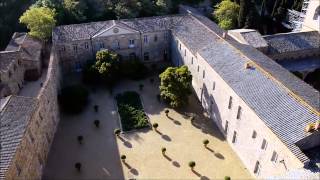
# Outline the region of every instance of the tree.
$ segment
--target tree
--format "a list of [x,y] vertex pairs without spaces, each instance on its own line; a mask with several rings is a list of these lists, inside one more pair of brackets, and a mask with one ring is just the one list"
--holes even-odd
[[218,25],[222,28],[226,30],[233,29],[237,27],[237,19],[239,12],[240,6],[234,2],[233,2],[229,0],[224,0],[215,7],[214,16],[218,21]]
[[87,19],[86,12],[88,9],[86,2],[87,1],[81,0],[63,0],[63,7],[65,8],[67,12],[70,16],[72,18],[76,21],[81,22],[85,21]]
[[54,28],[56,24],[56,20],[55,18],[56,14],[54,9],[52,9],[44,7],[32,7],[26,11],[20,18],[20,23],[25,24],[30,31],[30,33],[29,31],[30,36],[43,40],[47,40],[51,37],[53,26]]
[[274,6],[273,12],[272,13],[272,17],[273,17],[279,22],[280,22],[286,17],[288,5],[287,0],[277,0]]
[[191,93],[191,86],[192,76],[190,71],[189,71],[187,66],[182,66],[180,67],[171,67],[167,68],[164,72],[160,74],[161,83],[160,84],[160,93],[161,97],[173,107],[179,107],[188,103],[188,97]]
[[155,3],[157,7],[157,14],[160,15],[168,14],[171,10],[172,6],[171,0],[156,0],[156,3]]
[[101,50],[96,53],[96,63],[92,66],[93,70],[99,74],[101,80],[108,85],[112,85],[111,86],[114,84],[119,72],[120,66],[120,58],[118,54],[114,52],[107,50]]
[[260,17],[257,11],[255,4],[255,2],[251,0],[240,0],[240,7],[238,19],[238,26],[241,28],[256,28],[259,21]]

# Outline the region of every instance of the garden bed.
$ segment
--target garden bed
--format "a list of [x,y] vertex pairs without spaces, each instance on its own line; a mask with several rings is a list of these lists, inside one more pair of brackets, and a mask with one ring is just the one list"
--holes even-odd
[[122,131],[128,131],[136,129],[140,129],[142,128],[149,127],[149,123],[148,118],[144,111],[140,97],[138,93],[132,91],[128,91],[123,93],[116,96],[117,105],[122,127]]

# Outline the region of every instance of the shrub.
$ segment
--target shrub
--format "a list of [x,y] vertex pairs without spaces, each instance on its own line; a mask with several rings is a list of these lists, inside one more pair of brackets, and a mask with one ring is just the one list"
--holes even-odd
[[207,139],[203,140],[204,147],[205,145],[206,147],[209,143],[209,140]]
[[164,147],[163,148],[162,146],[161,151],[163,154],[166,152],[166,148]]
[[134,129],[138,129],[146,127],[149,125],[148,122],[147,116],[144,111],[141,102],[140,98],[138,93],[129,91],[122,94],[118,94],[116,97],[118,109],[121,119],[122,127],[124,131],[128,131]]
[[100,121],[99,120],[95,120],[94,123],[96,127],[99,127],[100,125]]
[[167,108],[165,111],[166,116],[168,116],[169,112],[169,110]]
[[224,180],[230,180],[232,179],[228,176],[226,176],[225,175]]
[[191,169],[193,169],[196,165],[197,164],[193,161],[190,161],[188,164]]
[[78,163],[75,163],[75,167],[79,172],[81,170],[81,166],[82,166],[80,162],[76,162]]
[[123,162],[126,160],[126,155],[121,155],[121,157],[120,157]]
[[94,111],[97,112],[98,112],[99,108],[99,106],[98,105],[94,105]]
[[87,105],[88,99],[89,94],[87,89],[84,87],[80,85],[72,85],[74,86],[69,86],[62,89],[61,92],[58,97],[61,109],[65,112],[68,113],[80,113],[84,108]]
[[143,84],[139,84],[139,89],[142,90],[143,90],[144,86]]
[[159,125],[157,124],[159,123],[153,123],[153,125],[152,125],[154,129],[157,129]]
[[114,134],[118,136],[120,135],[121,131],[119,128],[117,128],[114,130]]

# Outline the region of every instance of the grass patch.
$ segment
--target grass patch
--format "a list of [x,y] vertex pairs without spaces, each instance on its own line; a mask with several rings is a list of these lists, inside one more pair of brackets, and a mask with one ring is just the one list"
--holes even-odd
[[135,92],[130,91],[119,94],[116,97],[118,109],[118,111],[120,115],[122,127],[123,132],[124,131],[129,131],[135,129],[140,129],[149,126],[148,120],[146,115],[143,109],[139,94]]

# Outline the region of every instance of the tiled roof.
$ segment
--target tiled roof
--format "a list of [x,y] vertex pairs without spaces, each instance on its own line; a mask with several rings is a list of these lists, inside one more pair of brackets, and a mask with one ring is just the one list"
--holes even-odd
[[11,64],[11,63],[16,62],[14,61],[20,58],[18,57],[20,57],[18,52],[14,51],[1,51],[0,54],[0,71],[7,71]]
[[255,30],[249,29],[234,29],[236,30],[232,30],[228,31],[228,34],[230,34],[240,42],[244,44],[250,45],[256,48],[267,47],[268,45],[266,41],[263,38],[260,33]]
[[184,15],[171,15],[167,16],[160,16],[140,18],[128,19],[115,20],[96,22],[81,24],[77,24],[61,26],[56,27],[53,32],[53,42],[63,42],[81,40],[85,39],[89,39],[93,36],[110,27],[116,23],[123,24],[131,28],[139,31],[143,33],[159,31],[169,29],[175,24],[179,22]]
[[288,52],[304,50],[311,49],[319,49],[320,51],[320,33],[316,31],[310,31],[308,32],[304,32],[288,33],[265,36],[264,35],[264,39],[268,42],[269,46],[269,54],[275,54]]
[[17,96],[11,96],[7,102],[0,115],[0,144],[1,142],[0,151],[0,179],[4,178],[5,173],[9,167],[9,166],[23,137],[31,114],[35,111],[36,107],[36,99],[32,98],[23,97]]
[[[241,44],[234,41],[229,42],[225,39],[219,38],[217,34],[211,31],[201,20],[190,15],[189,17],[184,19],[180,25],[173,29],[173,34],[176,36],[195,54],[197,53],[205,59],[211,66],[224,80],[256,113],[281,141],[296,155],[298,159],[305,163],[308,159],[294,143],[310,135],[304,132],[304,128],[306,124],[316,121],[319,117],[318,115],[311,113],[309,109],[290,95],[285,86],[289,86],[295,93],[297,92],[310,102],[315,102],[313,105],[317,106],[317,99],[320,97],[318,92],[294,76],[275,62],[257,50],[250,46]],[[256,68],[252,69],[245,69],[245,62],[255,62],[261,69]],[[270,77],[276,77],[280,82]],[[271,74],[266,73],[263,71],[267,71]]]

